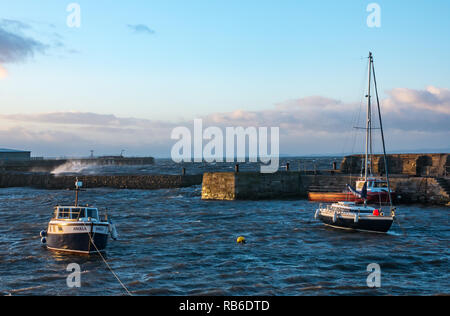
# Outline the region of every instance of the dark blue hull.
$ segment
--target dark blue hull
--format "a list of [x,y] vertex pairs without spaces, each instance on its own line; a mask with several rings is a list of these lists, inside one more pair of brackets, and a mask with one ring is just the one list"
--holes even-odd
[[393,223],[393,219],[366,219],[360,218],[358,222],[355,223],[355,220],[352,218],[347,218],[337,217],[336,222],[333,221],[333,217],[329,216],[319,215],[318,218],[325,224],[336,228],[345,229],[364,231],[382,233],[387,233],[390,229]]
[[79,253],[94,253],[98,251],[104,251],[107,245],[108,235],[106,234],[99,234],[94,233],[92,237],[94,244],[91,241],[90,237],[90,233],[59,234],[55,234],[49,233],[47,237],[47,248],[51,250]]

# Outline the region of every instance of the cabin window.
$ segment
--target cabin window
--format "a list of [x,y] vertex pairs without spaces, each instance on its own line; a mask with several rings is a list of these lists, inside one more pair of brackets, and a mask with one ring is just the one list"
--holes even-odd
[[76,219],[85,217],[84,216],[84,209],[80,208],[73,208],[71,214],[71,219]]
[[375,187],[380,188],[387,188],[387,183],[385,182],[377,182],[376,184],[375,182]]
[[87,213],[87,217],[90,218],[98,219],[98,213],[97,209],[86,209]]
[[70,217],[70,209],[68,208],[60,208],[58,212],[58,218],[61,219],[69,219]]

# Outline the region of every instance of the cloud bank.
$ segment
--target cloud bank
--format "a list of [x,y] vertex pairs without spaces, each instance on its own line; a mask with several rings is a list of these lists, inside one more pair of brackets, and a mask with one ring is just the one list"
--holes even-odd
[[[51,113],[0,115],[0,147],[8,147],[33,150],[37,155],[89,155],[89,150],[94,149],[97,153],[114,154],[125,148],[129,154],[142,155],[154,155],[160,157],[169,157],[172,145],[176,142],[169,138],[174,127],[181,126],[192,128],[192,121],[175,123],[135,118],[125,118],[95,113],[64,112],[62,113]],[[214,113],[203,117],[204,127],[213,126],[224,128],[230,126],[280,127],[280,152],[284,154],[298,155],[317,154],[341,154],[360,151],[362,147],[357,146],[354,139],[360,139],[362,144],[363,137],[356,137],[353,127],[363,125],[365,105],[353,103],[345,103],[338,100],[315,96],[281,102],[271,109],[258,111],[238,111],[222,113]],[[382,101],[382,107],[388,150],[410,150],[426,148],[450,148],[450,89],[429,87],[423,90],[416,90],[400,88],[389,91],[388,98]]]

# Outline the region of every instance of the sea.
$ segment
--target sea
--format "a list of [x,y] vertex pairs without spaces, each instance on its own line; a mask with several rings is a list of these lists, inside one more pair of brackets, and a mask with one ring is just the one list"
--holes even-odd
[[[274,296],[335,295],[450,295],[449,245],[450,237],[449,220],[450,208],[445,206],[398,205],[397,220],[388,234],[377,234],[342,231],[326,227],[313,218],[318,204],[296,199],[257,201],[201,201],[201,185],[187,188],[148,191],[144,190],[90,189],[81,193],[80,201],[106,210],[116,224],[119,235],[117,242],[110,239],[106,252],[102,255],[81,256],[50,252],[41,242],[39,232],[45,230],[56,204],[73,204],[74,192],[69,190],[43,190],[28,188],[0,188],[0,295],[71,295],[80,296],[109,295],[113,296],[132,295],[141,296],[189,295],[240,296],[265,295]],[[183,167],[168,160],[159,159],[151,166],[112,167],[70,165],[55,170],[55,174],[178,174]],[[341,160],[337,157],[285,158],[280,164],[284,167],[288,161],[293,169],[330,169],[332,162]],[[188,173],[234,170],[234,164],[189,164],[184,166]],[[79,284],[73,288],[71,264],[80,266]],[[258,164],[242,164],[241,170],[257,170]],[[246,244],[238,244],[236,239],[241,236],[245,237]],[[379,283],[373,287],[374,270]]]

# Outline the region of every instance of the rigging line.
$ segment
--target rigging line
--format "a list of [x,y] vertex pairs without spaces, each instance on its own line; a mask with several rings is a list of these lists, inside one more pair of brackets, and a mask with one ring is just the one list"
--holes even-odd
[[380,106],[378,90],[376,78],[375,70],[373,62],[372,63],[372,67],[374,79],[374,84],[376,95],[377,104],[379,120],[382,139],[382,143],[384,156],[385,168],[386,177],[388,188],[389,201],[391,209],[392,211],[393,207],[392,194],[391,195],[390,183],[388,165],[387,157],[386,152],[385,141],[383,127],[381,115],[381,110]]
[[[126,286],[123,283],[117,275],[113,270],[109,264],[99,250],[96,245],[91,235],[91,233],[88,233],[90,241],[95,248],[97,252],[100,256],[110,271],[117,280],[121,286],[122,286],[129,296],[133,296]],[[82,222],[85,227],[85,228],[89,229],[88,228],[84,222]],[[93,225],[92,227],[91,226],[93,232]]]
[[[366,67],[364,67],[363,80],[361,80],[360,90],[358,91],[362,91],[360,96],[359,109],[358,111],[353,113],[352,120],[352,126],[358,125],[361,119],[362,107],[365,93],[364,89],[365,81],[366,76],[367,78],[368,66],[368,61],[367,56],[363,58],[367,60]],[[353,154],[355,153],[355,149],[357,140],[359,137],[359,131],[354,131],[351,135],[352,140],[350,153]],[[354,159],[352,157],[349,175],[349,181],[351,182],[353,174],[352,173],[353,169],[352,164],[353,166],[353,161]]]
[[[351,126],[355,126],[358,121],[359,123],[360,113],[361,115],[362,100],[360,103],[359,112],[353,112],[351,122]],[[347,137],[342,150],[342,153],[345,153],[345,149],[347,148],[347,142],[348,138]],[[364,79],[361,82],[361,86],[359,91],[363,91]],[[367,67],[365,67],[364,74],[364,78],[366,77],[367,71]],[[352,139],[355,135],[352,132],[349,138],[352,140]],[[354,147],[354,144],[355,140],[353,138],[353,145]],[[361,101],[362,99],[362,95],[360,99]],[[352,154],[353,152],[353,147],[352,148]]]

